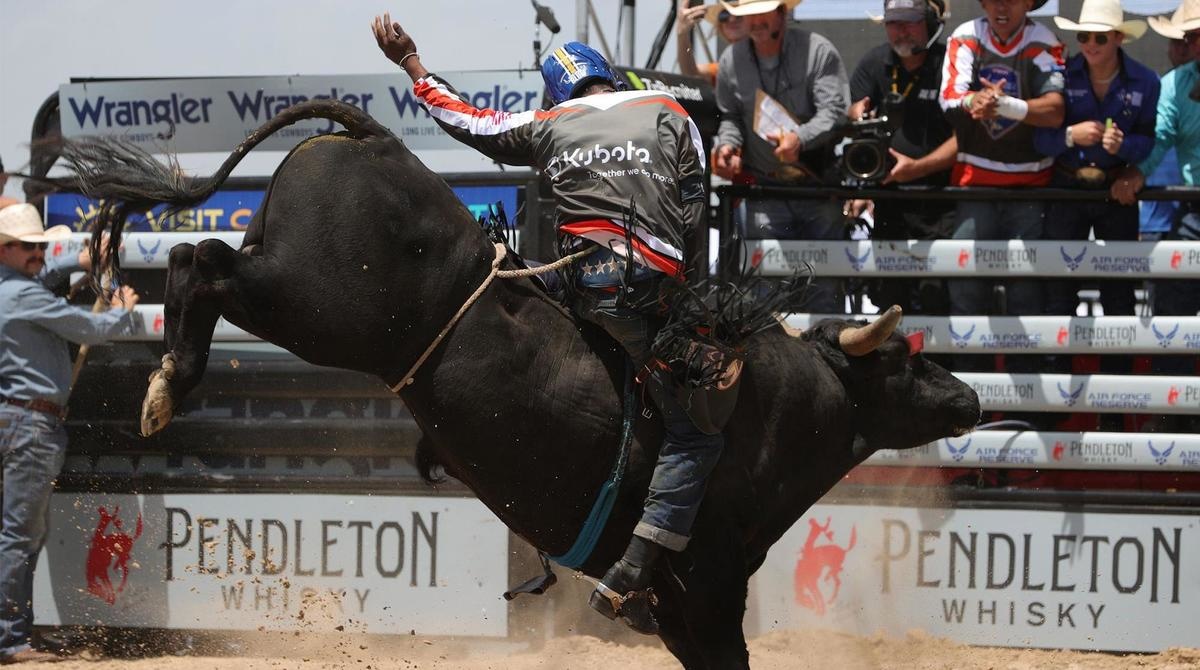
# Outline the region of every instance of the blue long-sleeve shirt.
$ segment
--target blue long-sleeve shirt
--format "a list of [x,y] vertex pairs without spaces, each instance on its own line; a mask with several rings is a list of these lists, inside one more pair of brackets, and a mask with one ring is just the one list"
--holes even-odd
[[1189,93],[1200,78],[1200,63],[1193,62],[1177,67],[1162,78],[1162,89],[1158,104],[1154,147],[1149,157],[1138,166],[1143,175],[1153,174],[1169,148],[1175,147],[1184,186],[1194,186],[1200,183],[1200,103],[1189,99]]
[[70,304],[64,299],[57,297],[47,288],[66,274],[81,269],[73,259],[62,261],[47,257],[47,265],[37,277],[30,278],[9,267],[0,265],[0,397],[28,400],[43,399],[65,407],[67,401],[72,372],[72,364],[67,341],[92,345],[103,343],[120,333],[130,330],[133,324],[131,311],[119,308],[97,314]]
[[[1140,163],[1150,155],[1154,145],[1156,113],[1160,95],[1160,82],[1157,74],[1128,56],[1120,49],[1118,73],[1102,101],[1096,98],[1083,54],[1076,54],[1067,60],[1065,90],[1067,101],[1064,123],[1058,128],[1038,128],[1034,135],[1035,146],[1043,155],[1055,157],[1058,165],[1072,171],[1076,168],[1091,165],[1105,169]],[[1124,133],[1123,142],[1116,155],[1109,154],[1099,143],[1089,147],[1067,147],[1065,141],[1066,127],[1085,121],[1097,121],[1104,124],[1108,118]]]

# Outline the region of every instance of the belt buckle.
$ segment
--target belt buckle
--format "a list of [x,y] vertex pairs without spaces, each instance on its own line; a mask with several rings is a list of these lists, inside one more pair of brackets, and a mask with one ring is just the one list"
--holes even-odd
[[1093,188],[1101,188],[1107,183],[1107,174],[1105,170],[1095,166],[1083,166],[1076,169],[1074,176],[1076,180],[1085,186]]

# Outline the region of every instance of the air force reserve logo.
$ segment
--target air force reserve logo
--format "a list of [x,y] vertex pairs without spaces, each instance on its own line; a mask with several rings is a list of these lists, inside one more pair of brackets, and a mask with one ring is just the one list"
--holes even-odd
[[1086,246],[1082,248],[1078,255],[1072,255],[1062,246],[1060,246],[1060,254],[1068,269],[1073,272],[1078,270],[1082,264],[1087,252],[1087,248]]

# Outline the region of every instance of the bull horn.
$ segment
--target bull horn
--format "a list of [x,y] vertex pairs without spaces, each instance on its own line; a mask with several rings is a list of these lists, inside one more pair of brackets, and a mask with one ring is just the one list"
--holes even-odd
[[898,305],[894,305],[874,321],[862,327],[848,327],[842,330],[839,335],[839,345],[846,354],[856,357],[864,356],[874,351],[888,339],[899,324],[902,317],[902,310]]

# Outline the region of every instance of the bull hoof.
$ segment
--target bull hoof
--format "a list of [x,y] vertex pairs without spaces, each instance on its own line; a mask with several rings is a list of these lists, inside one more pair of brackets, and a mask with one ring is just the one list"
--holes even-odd
[[148,389],[143,402],[140,425],[140,432],[143,437],[148,437],[165,428],[172,418],[174,409],[169,380],[174,374],[174,359],[168,354],[163,357],[163,366],[151,374]]

